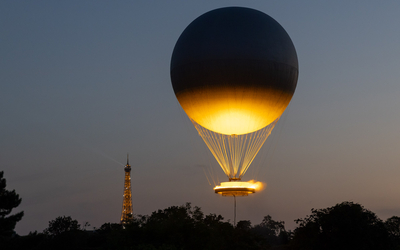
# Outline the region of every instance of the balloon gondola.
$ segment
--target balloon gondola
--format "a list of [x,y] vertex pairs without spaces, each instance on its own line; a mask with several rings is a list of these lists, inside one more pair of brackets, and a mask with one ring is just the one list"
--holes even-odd
[[236,196],[234,197],[241,196],[247,196],[250,194],[255,193],[258,187],[254,183],[236,181],[232,181],[230,182],[223,182],[218,186],[214,187],[214,189],[215,193],[220,194],[223,196]]

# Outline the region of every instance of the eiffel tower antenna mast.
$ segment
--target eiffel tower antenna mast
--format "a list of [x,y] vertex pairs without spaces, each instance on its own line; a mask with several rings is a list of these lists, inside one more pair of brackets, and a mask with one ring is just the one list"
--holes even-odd
[[131,177],[130,175],[131,171],[131,167],[129,164],[129,154],[127,154],[127,163],[124,169],[125,173],[124,184],[123,203],[122,209],[121,220],[121,224],[125,224],[128,220],[132,218],[132,207],[131,188]]

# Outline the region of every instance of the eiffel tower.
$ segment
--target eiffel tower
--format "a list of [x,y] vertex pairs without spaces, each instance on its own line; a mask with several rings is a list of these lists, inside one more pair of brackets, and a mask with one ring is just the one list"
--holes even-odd
[[131,189],[131,177],[130,175],[131,171],[131,167],[129,164],[129,153],[127,156],[127,163],[124,169],[125,173],[124,187],[123,202],[121,218],[121,224],[125,224],[128,220],[132,218],[132,208]]

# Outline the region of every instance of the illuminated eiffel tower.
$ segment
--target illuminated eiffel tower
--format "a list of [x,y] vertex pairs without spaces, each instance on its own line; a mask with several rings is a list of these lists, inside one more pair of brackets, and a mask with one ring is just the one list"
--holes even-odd
[[131,177],[130,175],[131,171],[131,167],[129,164],[129,153],[127,156],[127,164],[124,169],[125,173],[124,187],[123,202],[121,218],[121,224],[125,224],[128,220],[132,218],[132,208],[131,189]]

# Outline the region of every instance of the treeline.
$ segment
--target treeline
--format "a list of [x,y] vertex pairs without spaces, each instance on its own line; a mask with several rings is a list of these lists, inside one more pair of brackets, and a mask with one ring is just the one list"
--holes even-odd
[[214,214],[205,215],[199,207],[192,207],[190,203],[180,206],[175,206],[153,212],[151,215],[135,215],[123,225],[115,223],[106,223],[96,230],[87,230],[88,223],[82,226],[70,217],[59,217],[49,222],[49,226],[42,233],[32,232],[28,235],[22,236],[1,237],[0,249],[117,249],[158,250],[205,249],[232,250],[241,249],[306,250],[357,250],[380,249],[391,250],[400,249],[400,217],[395,216],[383,221],[370,211],[359,204],[350,202],[345,202],[326,209],[312,209],[310,215],[305,218],[297,220],[297,228],[292,231],[286,230],[283,221],[275,221],[269,216],[265,216],[261,223],[253,226],[249,221],[239,221],[236,226],[224,220],[222,216]]
[[14,190],[10,191],[6,189],[6,180],[0,170],[0,250],[14,249],[18,250],[29,249],[66,249],[99,250],[105,249],[168,250],[225,250],[269,249],[277,250],[400,250],[400,217],[394,216],[384,221],[380,219],[373,213],[359,204],[350,202],[344,202],[329,208],[321,209],[312,209],[310,215],[305,218],[296,220],[297,227],[294,231],[286,230],[283,221],[274,221],[269,215],[265,216],[261,223],[253,226],[249,221],[239,221],[235,226],[228,222],[220,215],[213,214],[205,215],[199,207],[192,207],[190,203],[180,206],[175,206],[153,212],[151,215],[135,215],[122,225],[118,223],[105,223],[97,230],[86,230],[90,225],[86,222],[82,226],[75,220],[68,216],[61,216],[49,222],[49,226],[42,232],[32,232],[25,236],[18,236],[14,230],[16,223],[22,219],[24,212],[12,214],[12,209],[19,206],[21,199]]

